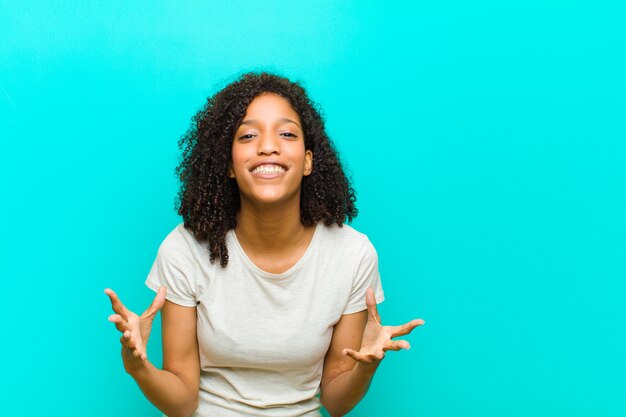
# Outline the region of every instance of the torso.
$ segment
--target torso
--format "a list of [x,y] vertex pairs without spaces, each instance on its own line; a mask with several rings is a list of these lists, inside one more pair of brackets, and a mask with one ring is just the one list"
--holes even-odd
[[165,240],[147,282],[152,289],[164,284],[168,289],[168,299],[182,305],[197,306],[197,334],[201,367],[200,386],[200,404],[193,416],[236,416],[247,415],[275,417],[319,416],[319,390],[325,354],[328,350],[334,327],[342,315],[365,310],[364,291],[369,286],[376,288],[382,300],[375,252],[367,237],[348,226],[341,228],[320,224],[310,229],[311,236],[306,240],[307,246],[292,253],[291,261],[282,265],[278,274],[266,271],[279,264],[257,264],[244,250],[233,230],[227,232],[226,241],[229,252],[229,262],[226,268],[210,263],[207,242],[199,242],[180,224]]
[[247,256],[259,269],[272,274],[282,274],[290,269],[302,258],[310,244],[315,231],[315,227],[303,228],[301,234],[295,245],[288,245],[281,250],[263,250],[264,248],[248,244],[241,237],[239,233],[235,232],[241,247]]

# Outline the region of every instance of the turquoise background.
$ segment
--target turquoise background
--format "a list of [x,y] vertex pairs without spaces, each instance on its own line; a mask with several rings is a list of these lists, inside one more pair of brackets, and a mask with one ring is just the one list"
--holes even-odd
[[[103,288],[114,288],[131,309],[144,310],[154,295],[142,284],[164,236],[180,221],[172,207],[178,184],[173,172],[178,160],[177,142],[206,98],[244,70],[270,70],[304,82],[312,97],[324,107],[328,128],[354,178],[361,215],[353,225],[369,235],[378,250],[387,299],[381,306],[383,320],[394,325],[419,316],[428,323],[409,337],[411,351],[388,354],[365,400],[353,411],[352,416],[626,416],[626,218],[626,7],[623,2],[527,1],[504,2],[226,1],[189,2],[3,1],[0,5],[0,156],[2,197],[3,415],[40,416],[159,416],[122,368],[117,332],[107,320],[110,310]],[[150,346],[151,358],[160,364],[159,335]]]

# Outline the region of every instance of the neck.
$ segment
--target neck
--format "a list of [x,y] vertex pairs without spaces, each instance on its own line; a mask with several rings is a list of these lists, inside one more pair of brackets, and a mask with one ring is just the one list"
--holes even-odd
[[243,246],[257,252],[267,253],[272,252],[279,252],[292,247],[301,241],[307,229],[301,223],[299,199],[287,206],[281,204],[258,206],[242,199],[235,231],[238,239]]

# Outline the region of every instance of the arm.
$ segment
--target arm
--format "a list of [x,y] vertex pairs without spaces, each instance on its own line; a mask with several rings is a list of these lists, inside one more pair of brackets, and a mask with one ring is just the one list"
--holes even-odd
[[[165,300],[165,289],[161,288],[151,307],[139,316],[126,309],[113,292],[107,289],[114,310],[117,314],[112,315],[110,319],[123,334],[121,339],[123,360],[125,369],[135,380],[146,397],[150,401],[165,414],[171,417],[187,417],[197,408],[198,398],[200,366],[196,332],[196,308],[180,306]],[[162,319],[163,370],[156,368],[147,358],[145,347],[150,333],[152,320],[162,305]]]
[[395,337],[409,334],[414,328],[425,323],[420,319],[412,321],[400,326],[382,326],[380,320],[377,309],[373,290],[369,288],[366,295],[367,311],[342,316],[334,328],[330,346],[325,358],[321,386],[321,402],[332,417],[340,417],[349,412],[363,397],[380,362],[385,357],[385,351],[392,350],[409,349],[409,343],[403,340],[390,340]]
[[343,348],[359,349],[367,319],[367,311],[362,311],[357,313],[342,316],[334,328],[330,346],[325,358],[321,384],[321,402],[332,417],[342,416],[348,413],[365,395],[378,364],[371,366],[359,364],[343,353]]
[[198,407],[199,378],[200,367],[196,331],[196,307],[185,307],[166,301],[161,315],[162,325],[163,369],[159,369],[146,360],[144,366],[128,371],[135,380],[148,400],[169,417],[187,417]]

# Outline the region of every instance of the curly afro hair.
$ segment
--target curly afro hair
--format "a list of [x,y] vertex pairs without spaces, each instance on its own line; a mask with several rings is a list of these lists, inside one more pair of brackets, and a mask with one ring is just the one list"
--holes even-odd
[[218,260],[221,266],[226,267],[228,260],[228,251],[225,240],[227,231],[236,227],[236,218],[240,205],[240,197],[238,187],[234,179],[229,178],[233,137],[244,117],[248,106],[256,97],[264,93],[274,93],[288,100],[301,119],[304,136],[305,149],[312,151],[314,158],[313,170],[310,175],[303,177],[301,188],[301,221],[304,226],[311,226],[321,221],[326,225],[336,224],[341,227],[346,220],[351,221],[357,214],[355,192],[343,169],[337,153],[325,130],[323,119],[315,103],[310,100],[302,86],[285,78],[266,73],[246,73],[207,100],[205,106],[193,117],[191,127],[181,138],[178,144],[182,154],[181,164],[175,170],[182,184],[176,202],[176,209],[184,220],[184,225],[200,241],[208,241],[211,264]]

